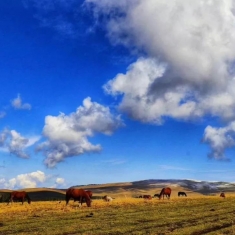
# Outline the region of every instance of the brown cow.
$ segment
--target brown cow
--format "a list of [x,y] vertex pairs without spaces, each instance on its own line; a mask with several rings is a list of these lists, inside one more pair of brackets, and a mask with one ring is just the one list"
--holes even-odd
[[225,198],[225,193],[221,193],[220,196],[221,197]]
[[163,200],[165,195],[166,197],[166,198],[170,199],[171,192],[171,188],[167,187],[168,188],[163,188],[160,193],[159,198],[160,200],[163,196]]
[[71,197],[72,198],[76,201],[79,201],[82,206],[83,198],[84,198],[88,207],[92,206],[91,205],[91,198],[90,198],[88,193],[83,189],[79,189],[75,188],[72,187],[72,188],[67,189],[66,194],[66,204],[67,206],[69,201]]
[[[92,191],[88,190],[85,190],[90,198],[91,200],[92,198],[92,193],[93,195]],[[80,197],[76,198],[74,198],[74,203],[76,201],[80,201]],[[86,202],[86,200],[84,196],[82,199],[82,203],[85,202]]]
[[29,203],[30,205],[31,201],[30,197],[29,197],[27,192],[23,191],[15,191],[11,192],[11,193],[8,204],[9,204],[10,201],[12,204],[13,200],[20,200],[22,203],[23,204],[25,199],[29,200],[28,201],[28,205]]
[[143,195],[143,198],[146,199],[151,200],[152,198],[152,196],[150,195]]

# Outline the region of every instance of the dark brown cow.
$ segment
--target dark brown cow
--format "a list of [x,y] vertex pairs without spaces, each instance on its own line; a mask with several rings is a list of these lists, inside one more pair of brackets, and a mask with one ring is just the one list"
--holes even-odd
[[221,193],[220,196],[221,197],[225,198],[225,193]]
[[151,200],[152,198],[152,196],[150,195],[143,195],[143,198],[146,199]]
[[28,200],[28,204],[32,203],[31,202],[31,200],[27,193],[24,191],[15,191],[11,192],[10,198],[8,204],[11,202],[12,204],[13,200],[20,200],[22,203],[23,205],[25,198]]
[[187,197],[187,194],[184,192],[178,192],[178,197],[183,196]]
[[82,206],[83,199],[85,199],[87,206],[90,207],[91,205],[91,198],[90,198],[88,193],[83,189],[77,189],[72,187],[72,188],[67,189],[66,194],[66,205],[68,205],[70,198],[72,198],[76,201],[79,201]]
[[170,198],[171,192],[171,188],[167,187],[168,188],[163,188],[160,193],[159,197],[159,201],[163,196],[163,200],[165,195],[169,200]]

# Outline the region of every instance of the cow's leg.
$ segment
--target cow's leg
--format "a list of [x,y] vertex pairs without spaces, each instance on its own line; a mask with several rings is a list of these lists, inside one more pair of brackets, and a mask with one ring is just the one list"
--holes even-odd
[[66,195],[66,207],[68,205],[70,198],[70,197]]
[[10,197],[7,204],[8,206],[11,201],[11,205],[12,203],[12,198]]
[[80,202],[79,207],[82,206],[82,202],[83,198],[81,195],[79,201]]

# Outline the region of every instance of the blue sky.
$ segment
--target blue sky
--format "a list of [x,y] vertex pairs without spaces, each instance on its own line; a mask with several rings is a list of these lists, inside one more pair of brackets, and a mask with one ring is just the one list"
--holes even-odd
[[53,187],[64,188],[77,185],[133,181],[148,179],[187,179],[234,182],[235,172],[234,154],[235,138],[235,85],[234,72],[235,50],[235,30],[234,0],[206,0],[197,1],[179,0],[168,2],[161,0],[121,0],[117,1],[101,0],[9,0],[0,2],[0,13],[2,17],[0,24],[0,81],[0,188],[15,189],[29,187]]

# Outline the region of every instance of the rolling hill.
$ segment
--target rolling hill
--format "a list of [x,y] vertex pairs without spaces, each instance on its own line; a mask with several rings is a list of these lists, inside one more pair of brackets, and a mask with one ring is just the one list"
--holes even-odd
[[[178,191],[182,191],[186,192],[188,196],[195,196],[193,197],[204,195],[214,195],[218,194],[223,191],[227,194],[235,194],[235,183],[223,182],[196,181],[194,180],[181,180],[171,179],[167,180],[159,179],[151,179],[147,180],[129,182],[114,183],[100,184],[78,185],[72,187],[82,188],[93,192],[93,199],[100,198],[105,195],[109,195],[115,197],[138,197],[139,195],[148,194],[153,195],[160,192],[162,188],[167,186],[172,188],[172,197],[177,197]],[[28,191],[29,195],[33,201],[41,201],[64,200],[65,198],[65,193],[66,189],[37,188],[27,188],[22,190]],[[4,189],[0,189],[0,201],[6,201],[10,194],[11,190]]]

